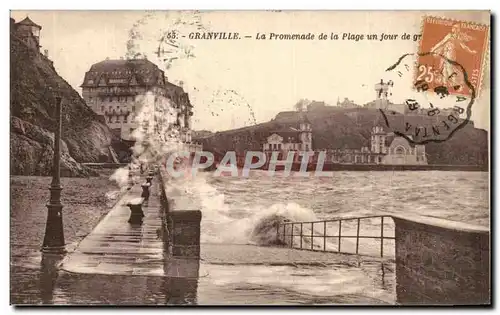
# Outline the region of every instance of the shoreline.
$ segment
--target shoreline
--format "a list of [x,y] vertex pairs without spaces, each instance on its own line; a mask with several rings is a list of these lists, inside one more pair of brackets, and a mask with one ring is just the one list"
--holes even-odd
[[[444,165],[440,164],[418,165],[398,165],[376,164],[342,164],[326,163],[321,167],[317,168],[317,164],[309,163],[306,172],[311,172],[346,171],[455,171],[478,172],[488,172],[488,165]],[[300,171],[301,163],[292,163],[291,167],[291,171]],[[276,165],[275,171],[285,171],[285,165]],[[266,163],[266,165],[255,169],[268,171],[270,166]],[[219,166],[213,165],[205,170],[207,171],[215,171]]]

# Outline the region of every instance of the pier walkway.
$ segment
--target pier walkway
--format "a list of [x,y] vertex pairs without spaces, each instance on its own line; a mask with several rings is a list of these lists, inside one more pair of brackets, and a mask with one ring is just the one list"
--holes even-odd
[[[127,222],[130,216],[130,209],[125,205],[130,200],[140,197],[142,190],[139,184],[135,185],[125,194],[121,198],[90,234],[85,237],[76,249],[63,261],[61,266],[62,270],[73,273],[158,276],[183,276],[179,274],[173,274],[165,268],[165,260],[180,260],[165,256],[161,225],[161,209],[158,196],[159,184],[154,182],[151,188],[151,196],[147,205],[143,206],[144,216],[142,225],[134,226]],[[328,265],[342,263],[354,264],[363,260],[362,256],[343,254],[315,252],[287,248],[265,247],[251,245],[225,244],[209,244],[201,243],[200,263],[235,265],[239,264],[262,265]],[[370,261],[381,260],[370,256]],[[182,259],[182,263],[188,263]]]

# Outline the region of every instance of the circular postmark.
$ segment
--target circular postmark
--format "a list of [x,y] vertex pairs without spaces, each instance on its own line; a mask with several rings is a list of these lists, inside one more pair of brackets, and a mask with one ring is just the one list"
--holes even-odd
[[[378,96],[379,108],[386,126],[396,135],[404,138],[411,143],[420,145],[432,142],[442,142],[448,140],[460,129],[471,123],[472,106],[476,97],[476,92],[474,86],[469,80],[468,74],[463,66],[457,62],[437,53],[427,52],[423,53],[410,53],[402,55],[396,63],[387,68],[385,73],[388,78],[385,83],[382,79],[377,86],[380,92]],[[387,100],[395,93],[404,100],[402,104],[394,104]]]

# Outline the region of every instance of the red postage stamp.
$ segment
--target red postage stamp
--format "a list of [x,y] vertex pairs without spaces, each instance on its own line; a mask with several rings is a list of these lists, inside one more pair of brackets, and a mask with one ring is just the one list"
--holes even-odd
[[428,16],[424,18],[420,43],[415,80],[415,87],[424,84],[427,89],[435,91],[446,88],[450,94],[471,96],[473,91],[476,97],[480,92],[483,70],[489,47],[489,26],[475,23]]

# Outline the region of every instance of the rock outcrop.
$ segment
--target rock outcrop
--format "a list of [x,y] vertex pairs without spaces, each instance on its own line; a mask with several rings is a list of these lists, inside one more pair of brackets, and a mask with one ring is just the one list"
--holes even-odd
[[[51,174],[53,165],[54,139],[54,134],[20,119],[16,117],[11,117],[11,134],[10,143],[11,151],[10,162],[11,168],[10,170],[11,174],[24,175],[47,175]],[[62,141],[61,146],[61,175],[70,177],[75,176],[87,176],[98,175],[95,171],[83,166],[74,159],[70,154],[66,142]]]

